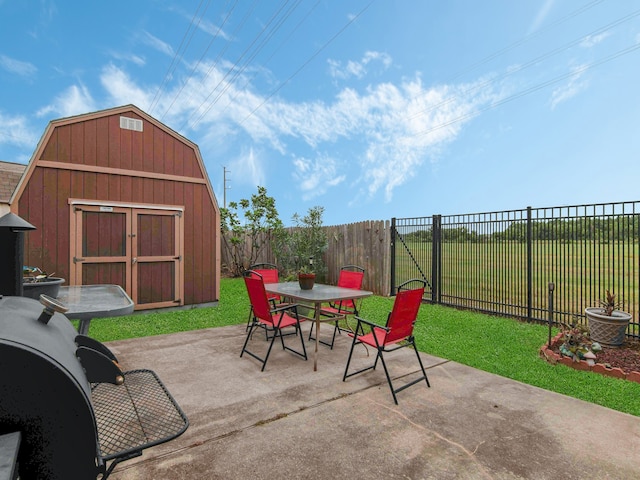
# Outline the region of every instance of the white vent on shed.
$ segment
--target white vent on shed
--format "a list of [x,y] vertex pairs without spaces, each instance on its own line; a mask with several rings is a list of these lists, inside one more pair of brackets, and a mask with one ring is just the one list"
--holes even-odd
[[120,128],[124,129],[137,131],[142,132],[143,130],[143,124],[142,120],[121,116],[120,117]]

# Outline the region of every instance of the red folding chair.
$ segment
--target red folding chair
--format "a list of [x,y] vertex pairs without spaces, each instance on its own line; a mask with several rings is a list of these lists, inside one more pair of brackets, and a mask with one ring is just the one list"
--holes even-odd
[[[307,356],[296,304],[287,304],[273,308],[268,298],[261,275],[254,271],[246,271],[244,278],[252,309],[252,321],[240,355],[241,358],[245,352],[262,363],[262,371],[264,371],[276,337],[280,337],[283,349],[300,356],[306,360]],[[264,358],[248,350],[247,346],[255,328],[263,326],[274,331],[268,349]],[[295,350],[285,345],[282,329],[294,327],[296,335],[300,336],[302,352]]]
[[[382,327],[356,316],[358,323],[355,333],[351,334],[353,340],[345,370],[343,381],[352,376],[376,368],[378,360],[381,360],[395,404],[399,404],[395,394],[425,379],[428,388],[430,386],[429,381],[415,344],[413,330],[424,293],[426,282],[420,279],[412,279],[399,286],[392,310],[388,316],[386,326]],[[406,346],[412,346],[415,352],[423,376],[398,388],[394,389],[383,354],[397,350]],[[376,349],[377,353],[374,364],[351,373],[348,372],[355,345],[362,343]],[[408,289],[407,286],[418,283],[422,287]],[[364,333],[364,325],[368,327],[369,333]]]
[[[254,272],[260,275],[264,282],[266,284],[279,282],[279,272],[276,265],[269,263],[260,263],[249,266],[248,272]],[[267,293],[268,300],[271,302],[274,308],[283,302],[281,298],[278,294]],[[252,318],[252,310],[250,309],[246,330],[248,332]],[[267,330],[264,330],[267,336],[267,340],[269,339]]]
[[[355,299],[348,299],[337,302],[332,302],[325,306],[321,307],[320,315],[336,318],[331,342],[327,342],[320,339],[319,342],[333,349],[335,341],[336,334],[343,330],[339,325],[338,321],[344,318],[348,315],[358,315],[358,309]],[[338,287],[348,288],[361,290],[364,278],[364,268],[354,265],[347,265],[341,267],[337,284]],[[313,340],[312,334],[313,332],[313,323],[309,333],[309,340]]]

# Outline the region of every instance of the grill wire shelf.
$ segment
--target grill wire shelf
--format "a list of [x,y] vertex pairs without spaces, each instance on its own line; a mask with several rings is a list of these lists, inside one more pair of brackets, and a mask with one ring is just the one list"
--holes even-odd
[[101,455],[104,461],[114,460],[107,472],[107,476],[120,461],[141,455],[143,449],[166,442],[182,434],[188,427],[188,419],[171,395],[153,371],[141,369],[124,372],[125,381],[121,386],[108,383],[92,383],[92,402],[96,418]]

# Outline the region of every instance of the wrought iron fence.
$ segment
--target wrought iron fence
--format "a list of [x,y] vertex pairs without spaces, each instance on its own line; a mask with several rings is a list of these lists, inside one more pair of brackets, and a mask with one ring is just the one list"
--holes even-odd
[[553,287],[554,321],[564,323],[585,322],[584,308],[597,305],[609,289],[624,302],[624,309],[634,316],[627,334],[639,337],[640,269],[640,201],[526,209],[494,212],[412,218],[393,218],[391,226],[391,289],[409,278],[420,277],[428,281],[428,294],[432,302],[490,313],[517,317],[532,321],[548,321],[550,283]]

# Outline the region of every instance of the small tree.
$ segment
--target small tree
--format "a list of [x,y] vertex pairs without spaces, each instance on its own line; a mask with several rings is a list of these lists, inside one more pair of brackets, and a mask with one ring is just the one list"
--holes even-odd
[[[291,228],[289,234],[278,238],[276,250],[281,254],[278,260],[286,272],[290,274],[301,270],[306,271],[312,271],[322,277],[326,272],[326,265],[324,261],[324,254],[328,247],[328,241],[326,233],[322,226],[324,207],[316,206],[310,208],[304,217],[296,213],[291,217],[295,226]],[[313,263],[309,264],[311,258]]]
[[284,229],[275,205],[275,199],[267,195],[266,188],[258,186],[258,193],[252,195],[250,199],[242,199],[238,202],[229,202],[229,208],[221,208],[221,226],[223,242],[231,263],[227,267],[233,275],[239,276],[252,264],[257,260],[266,246],[285,235]]

